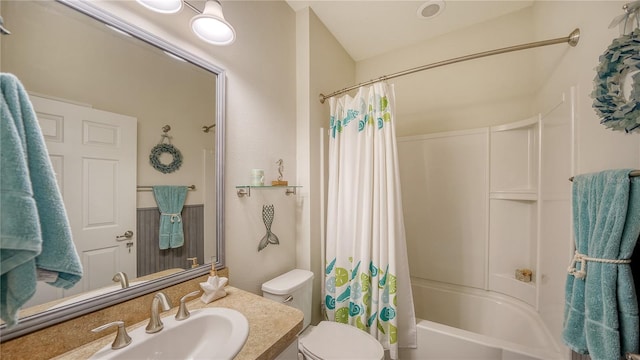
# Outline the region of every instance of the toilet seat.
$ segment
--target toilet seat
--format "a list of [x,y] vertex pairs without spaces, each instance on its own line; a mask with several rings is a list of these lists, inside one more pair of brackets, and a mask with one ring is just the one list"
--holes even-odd
[[309,333],[299,337],[299,348],[305,356],[314,360],[348,359],[369,360],[382,360],[384,357],[384,350],[382,346],[374,337],[363,331],[357,328],[344,324],[327,321],[322,321]]

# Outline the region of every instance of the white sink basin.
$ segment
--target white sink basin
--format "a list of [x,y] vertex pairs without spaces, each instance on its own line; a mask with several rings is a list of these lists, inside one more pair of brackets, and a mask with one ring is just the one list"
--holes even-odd
[[164,329],[154,334],[146,334],[144,325],[128,333],[132,339],[131,345],[114,351],[109,344],[94,354],[92,359],[232,359],[240,352],[246,341],[249,331],[249,325],[245,316],[236,310],[225,308],[206,308],[191,310],[191,316],[186,320],[178,321],[172,316],[163,317]]
[[[121,285],[114,285],[90,291],[77,296],[73,296],[67,300],[57,304],[49,308],[49,310],[72,304],[92,298],[97,296],[102,295],[109,293],[113,291],[121,290],[122,289]],[[129,287],[145,283],[147,281],[135,281],[130,283]]]

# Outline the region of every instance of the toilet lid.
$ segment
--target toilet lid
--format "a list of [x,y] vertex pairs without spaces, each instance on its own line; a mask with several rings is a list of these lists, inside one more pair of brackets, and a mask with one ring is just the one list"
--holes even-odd
[[371,335],[357,328],[344,324],[326,321],[322,321],[315,327],[311,333],[299,339],[299,344],[304,351],[316,358],[323,359],[356,359],[379,360],[383,359],[384,354],[384,350],[381,344]]

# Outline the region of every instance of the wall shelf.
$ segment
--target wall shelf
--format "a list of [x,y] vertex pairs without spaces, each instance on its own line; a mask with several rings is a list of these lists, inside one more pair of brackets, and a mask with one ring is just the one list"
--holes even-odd
[[285,195],[289,196],[297,194],[297,188],[303,187],[298,185],[274,186],[266,185],[262,186],[244,185],[236,185],[237,193],[238,197],[251,197],[251,189],[258,190],[273,190],[278,189],[280,190],[285,189]]
[[490,135],[489,250],[489,271],[488,284],[489,290],[505,294],[520,299],[535,307],[537,287],[535,280],[528,283],[515,280],[514,270],[523,267],[535,270],[539,261],[538,246],[540,152],[540,115],[527,119],[508,124],[492,127]]

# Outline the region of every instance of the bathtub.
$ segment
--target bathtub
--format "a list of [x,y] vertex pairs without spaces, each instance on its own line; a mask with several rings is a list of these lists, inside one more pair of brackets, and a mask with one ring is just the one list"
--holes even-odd
[[509,360],[559,360],[566,359],[537,314],[531,307],[511,298],[490,292],[422,280],[411,279],[416,311],[418,348],[414,349],[400,349],[399,357],[403,360],[422,360],[431,359],[435,360],[456,359]]

